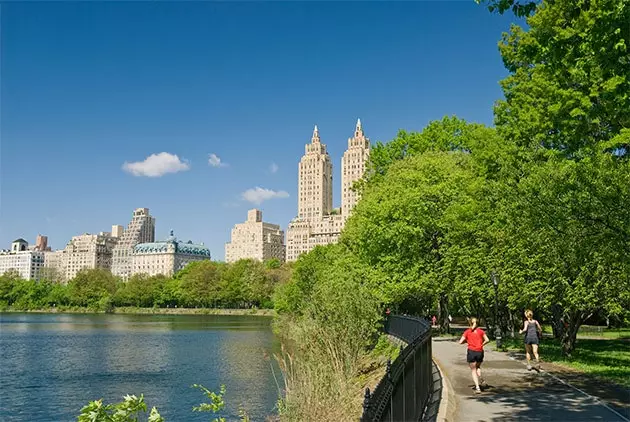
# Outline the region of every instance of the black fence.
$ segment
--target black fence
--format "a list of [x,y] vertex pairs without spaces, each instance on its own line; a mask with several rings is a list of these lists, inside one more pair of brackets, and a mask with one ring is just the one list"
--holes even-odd
[[393,363],[388,361],[386,373],[372,393],[366,389],[361,422],[378,422],[421,421],[425,417],[432,397],[434,382],[431,341],[431,327],[428,321],[413,317],[405,316],[390,316],[384,325],[385,332],[407,343]]

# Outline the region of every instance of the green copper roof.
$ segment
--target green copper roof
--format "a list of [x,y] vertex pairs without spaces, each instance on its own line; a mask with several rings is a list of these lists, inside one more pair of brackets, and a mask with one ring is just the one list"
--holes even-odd
[[176,239],[171,231],[170,235],[166,240],[162,241],[147,243],[143,243],[139,244],[134,247],[134,253],[154,253],[167,252],[170,245],[172,250],[173,246],[176,253],[211,257],[210,251],[206,246],[193,244],[191,241],[183,242]]

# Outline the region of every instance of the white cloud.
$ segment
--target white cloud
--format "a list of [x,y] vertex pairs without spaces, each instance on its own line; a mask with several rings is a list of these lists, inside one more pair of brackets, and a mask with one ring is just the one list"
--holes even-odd
[[257,205],[261,204],[264,201],[276,198],[286,198],[290,195],[285,191],[276,191],[259,187],[255,187],[247,190],[241,194],[241,198],[246,201],[250,202]]
[[279,168],[277,164],[276,163],[272,163],[269,169],[272,174],[277,172]]
[[183,161],[176,155],[165,152],[162,152],[157,154],[153,154],[147,157],[144,161],[132,162],[126,162],[122,165],[123,170],[135,176],[160,177],[168,173],[176,173],[182,171],[186,171],[190,169],[190,165],[185,160]]
[[213,167],[226,167],[229,165],[228,164],[221,161],[221,160],[216,154],[212,153],[213,154],[209,154],[209,157],[208,164]]

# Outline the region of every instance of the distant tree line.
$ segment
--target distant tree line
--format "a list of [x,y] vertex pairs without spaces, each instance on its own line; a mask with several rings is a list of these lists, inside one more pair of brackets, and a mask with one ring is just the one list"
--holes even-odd
[[167,277],[162,275],[150,276],[143,274],[133,275],[126,283],[112,275],[110,271],[102,269],[87,269],[81,271],[65,285],[45,280],[38,281],[21,279],[17,272],[9,271],[0,276],[0,306],[4,308],[10,307],[18,310],[41,309],[52,307],[82,307],[98,310],[109,310],[113,307],[130,306],[134,307],[225,308],[273,308],[272,297],[275,286],[286,281],[290,276],[290,264],[282,264],[277,260],[271,260],[264,263],[253,260],[241,260],[232,264],[210,261],[202,261],[191,263],[172,277]]

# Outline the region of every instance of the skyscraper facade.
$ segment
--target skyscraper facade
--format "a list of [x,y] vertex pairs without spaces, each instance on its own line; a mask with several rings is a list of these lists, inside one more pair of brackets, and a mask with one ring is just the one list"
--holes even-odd
[[75,277],[78,272],[84,269],[94,269],[96,268],[111,269],[113,250],[118,240],[111,236],[110,232],[102,232],[98,234],[91,234],[87,233],[73,237],[63,250],[49,253],[46,254],[46,259],[45,266],[48,268],[55,268],[62,281],[66,282]]
[[248,210],[247,221],[235,225],[231,232],[230,242],[226,243],[225,248],[225,259],[228,263],[237,261],[241,259],[253,259],[261,261],[265,261],[274,258],[284,262],[285,258],[285,253],[284,234],[279,225],[264,222],[262,218],[262,212],[257,209]]
[[132,220],[122,234],[113,250],[112,259],[112,274],[120,277],[124,280],[128,280],[132,272],[132,254],[135,246],[141,243],[150,243],[155,241],[155,218],[149,215],[149,208],[139,208],[133,211]]
[[299,163],[298,176],[298,215],[301,218],[312,219],[317,219],[329,214],[332,209],[332,164],[325,145],[321,141],[317,126],[315,126],[310,144],[305,144],[305,153]]
[[370,149],[370,141],[365,135],[363,131],[360,119],[358,119],[355,129],[354,136],[348,139],[348,147],[342,158],[342,189],[341,193],[342,207],[342,214],[345,221],[350,215],[352,210],[358,201],[359,197],[357,192],[353,189],[353,185],[363,177],[369,157]]
[[325,245],[337,242],[345,222],[359,198],[352,185],[363,177],[370,149],[369,139],[365,137],[360,120],[358,120],[353,136],[348,139],[348,148],[342,157],[342,203],[340,209],[333,209],[332,164],[325,146],[322,142],[316,125],[310,143],[305,146],[305,154],[300,161],[298,175],[298,214],[289,224],[287,232],[286,253],[286,261],[295,261],[300,254],[310,251],[317,245]]

